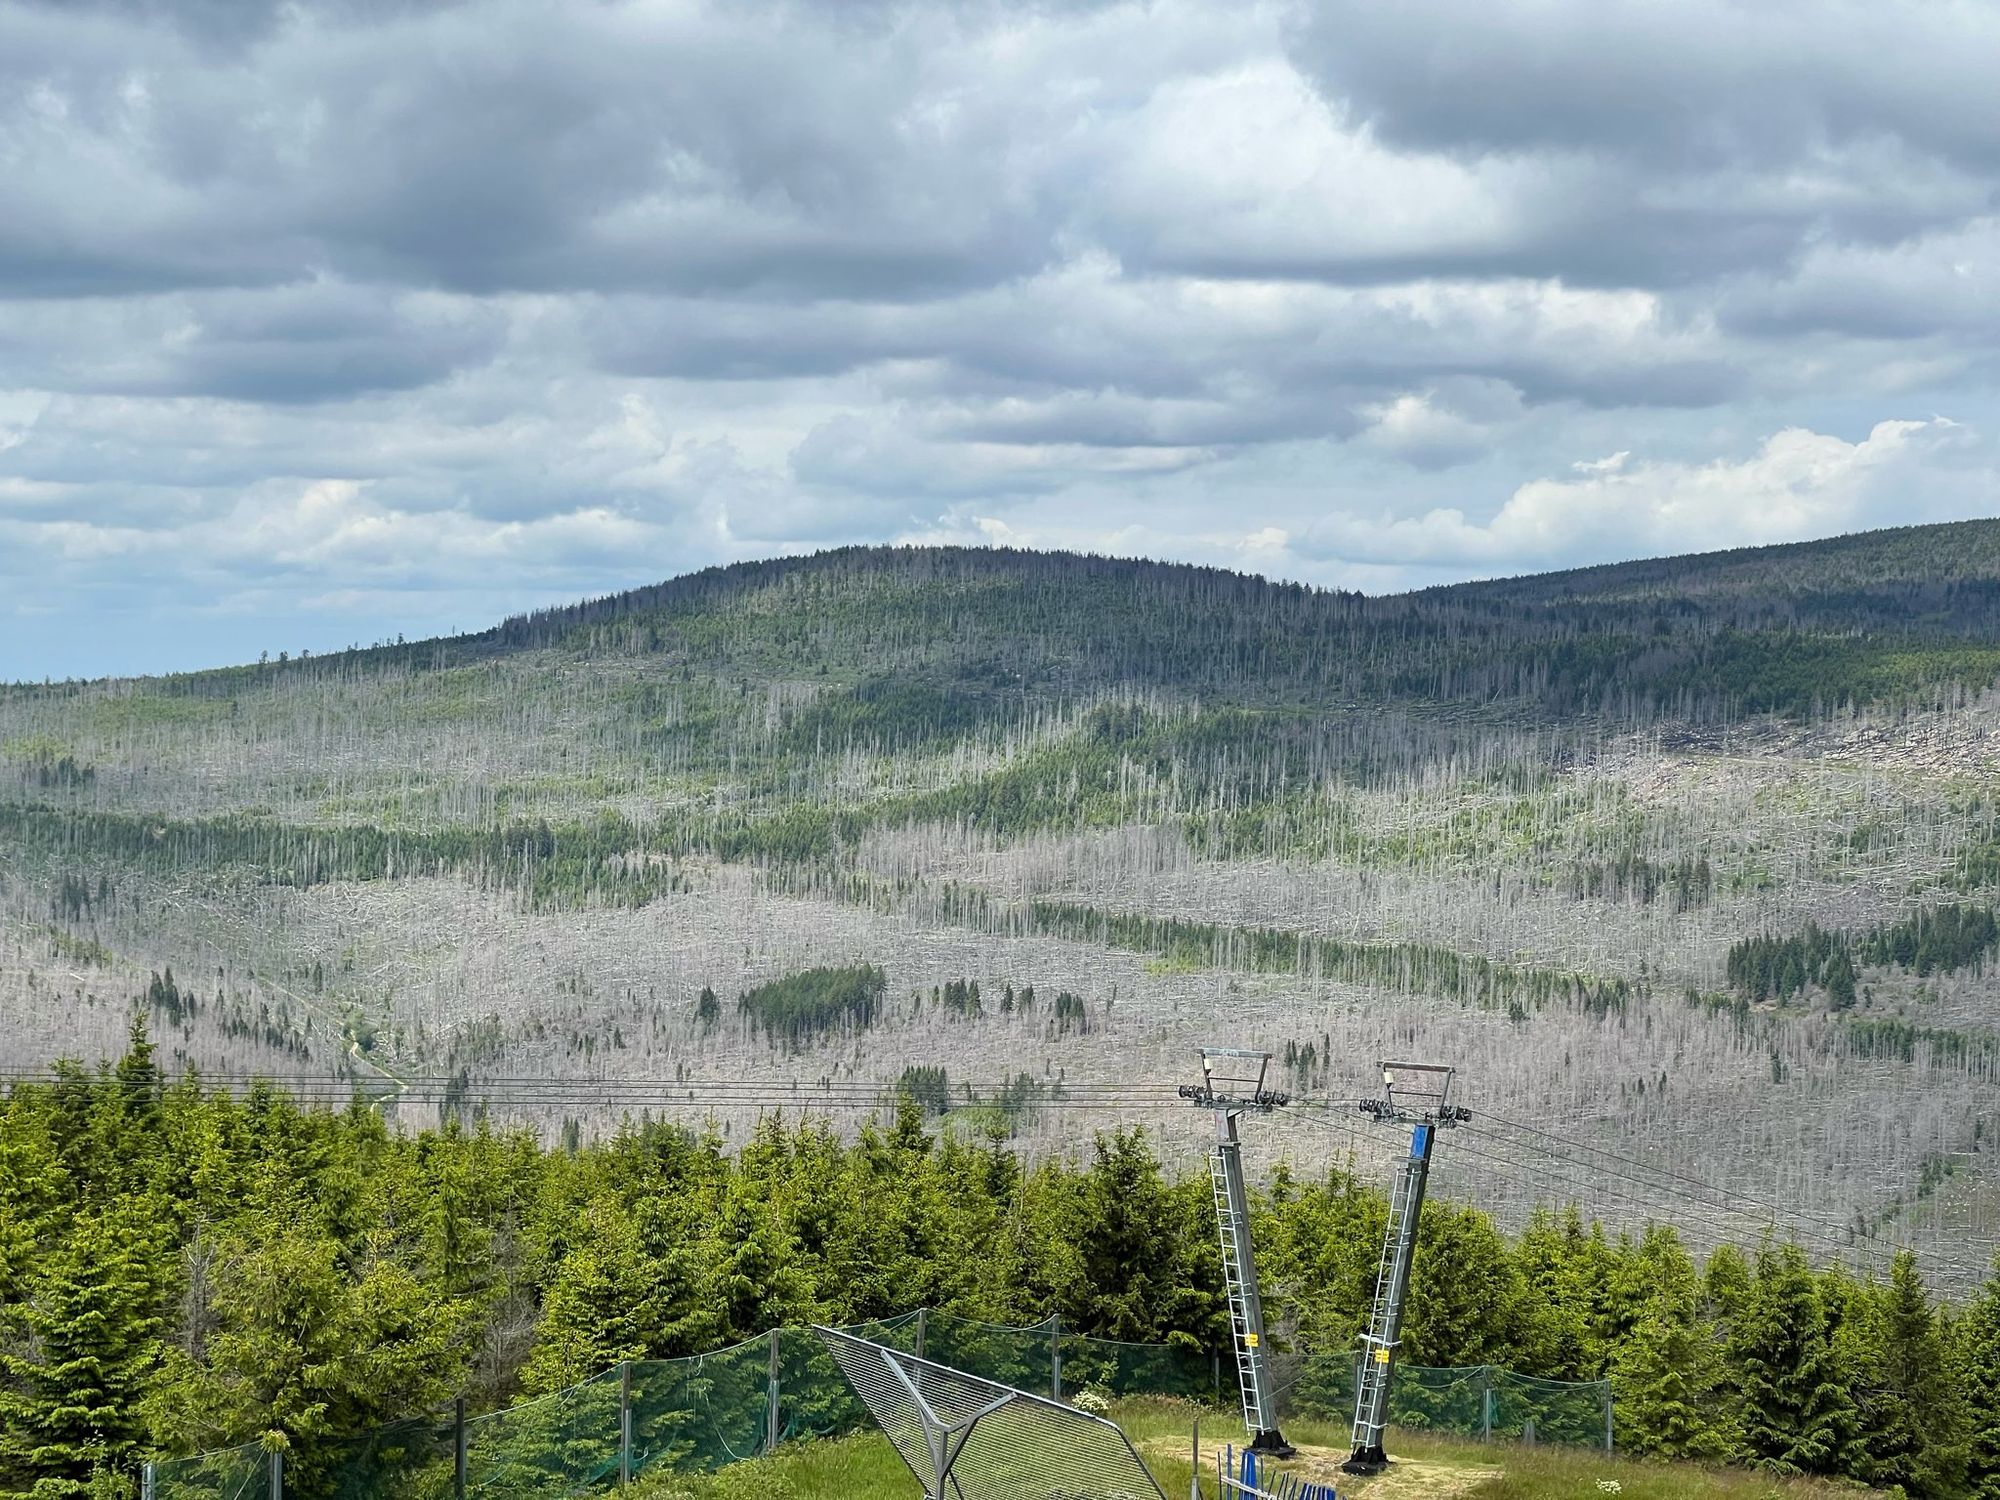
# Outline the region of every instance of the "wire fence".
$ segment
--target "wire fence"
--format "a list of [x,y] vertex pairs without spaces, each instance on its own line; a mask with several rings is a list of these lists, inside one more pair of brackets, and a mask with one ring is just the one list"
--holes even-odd
[[[821,1340],[809,1328],[782,1329],[728,1348],[684,1359],[629,1362],[564,1390],[493,1413],[467,1416],[462,1404],[374,1429],[360,1438],[334,1444],[299,1444],[276,1459],[261,1443],[154,1464],[146,1471],[145,1500],[515,1500],[555,1500],[618,1487],[644,1472],[709,1472],[798,1438],[835,1436],[872,1427],[872,1420]],[[1001,1384],[1063,1400],[1087,1390],[1110,1397],[1154,1395],[1219,1401],[1235,1367],[1194,1343],[1126,1343],[1067,1332],[1056,1319],[1025,1327],[998,1325],[923,1310],[843,1330],[862,1338]],[[1610,1415],[1609,1384],[1541,1381],[1489,1366],[1443,1369],[1404,1365],[1397,1368],[1390,1418],[1400,1426],[1468,1435],[1596,1445],[1608,1440]],[[1285,1405],[1302,1415],[1345,1419],[1352,1412],[1355,1366],[1346,1351],[1301,1360]]]
[[145,1494],[182,1497],[186,1500],[273,1500],[274,1477],[282,1465],[261,1442],[252,1442],[234,1448],[212,1451],[180,1459],[165,1460],[146,1466]]
[[[1612,1391],[1610,1381],[1564,1382],[1522,1375],[1497,1366],[1429,1367],[1397,1364],[1390,1394],[1389,1421],[1405,1429],[1571,1445],[1612,1447],[1614,1433]],[[1359,1358],[1344,1352],[1307,1356],[1281,1408],[1311,1417],[1344,1419],[1353,1413]]]

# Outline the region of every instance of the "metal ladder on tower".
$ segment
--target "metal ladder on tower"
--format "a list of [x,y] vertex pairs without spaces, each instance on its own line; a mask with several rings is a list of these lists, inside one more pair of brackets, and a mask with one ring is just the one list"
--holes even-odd
[[1224,1148],[1220,1142],[1210,1151],[1209,1160],[1218,1222],[1222,1266],[1245,1422],[1252,1435],[1275,1428],[1274,1414],[1264,1411],[1259,1366],[1262,1339],[1261,1316],[1252,1311],[1251,1298],[1257,1295],[1246,1283],[1237,1247],[1243,1227],[1237,1215]]
[[1375,1284],[1379,1291],[1372,1308],[1369,1329],[1363,1337],[1352,1442],[1355,1454],[1380,1449],[1396,1346],[1400,1343],[1401,1289],[1407,1286],[1408,1264],[1414,1249],[1416,1216],[1412,1211],[1413,1198],[1420,1203],[1420,1190],[1416,1180],[1422,1166],[1415,1158],[1402,1164],[1393,1183],[1388,1216]]

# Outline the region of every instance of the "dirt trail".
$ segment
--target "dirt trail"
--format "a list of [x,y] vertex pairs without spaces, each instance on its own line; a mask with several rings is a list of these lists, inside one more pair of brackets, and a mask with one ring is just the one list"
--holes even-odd
[[[1341,1473],[1340,1465],[1347,1456],[1347,1450],[1301,1444],[1296,1458],[1275,1468],[1317,1481],[1336,1483],[1342,1498],[1352,1495],[1361,1500],[1451,1500],[1468,1494],[1480,1484],[1503,1473],[1501,1466],[1490,1464],[1461,1465],[1421,1459],[1396,1459],[1388,1470],[1380,1475],[1362,1478]],[[1188,1457],[1188,1444],[1158,1438],[1141,1445],[1147,1457]],[[1223,1445],[1202,1441],[1203,1474],[1214,1476],[1216,1456]]]

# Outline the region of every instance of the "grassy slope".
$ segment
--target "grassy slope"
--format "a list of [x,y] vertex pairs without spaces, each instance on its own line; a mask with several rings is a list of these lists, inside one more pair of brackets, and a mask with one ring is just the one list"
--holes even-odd
[[[1819,1500],[1839,1494],[1857,1500],[1871,1492],[1852,1485],[1779,1479],[1753,1472],[1651,1462],[1587,1451],[1472,1442],[1395,1432],[1389,1446],[1397,1461],[1386,1475],[1364,1480],[1338,1474],[1337,1462],[1345,1452],[1345,1428],[1326,1423],[1287,1421],[1287,1433],[1303,1452],[1293,1468],[1322,1481],[1330,1479],[1358,1500],[1562,1500],[1608,1492],[1602,1486],[1615,1483],[1620,1500]],[[753,1461],[705,1477],[653,1476],[635,1491],[638,1500],[921,1500],[922,1491],[884,1438],[871,1434],[841,1440],[793,1445],[768,1460]],[[1189,1496],[1191,1467],[1187,1454],[1193,1409],[1162,1403],[1132,1403],[1115,1412],[1171,1500]],[[1226,1413],[1203,1413],[1204,1431],[1228,1437],[1235,1429]],[[1213,1472],[1205,1458],[1204,1498],[1215,1500]]]

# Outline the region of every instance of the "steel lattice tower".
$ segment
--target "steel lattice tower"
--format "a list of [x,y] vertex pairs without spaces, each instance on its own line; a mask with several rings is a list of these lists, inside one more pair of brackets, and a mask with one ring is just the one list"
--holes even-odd
[[1289,1096],[1265,1088],[1271,1053],[1232,1048],[1202,1048],[1202,1084],[1181,1089],[1181,1094],[1213,1112],[1217,1137],[1209,1156],[1232,1338],[1246,1426],[1252,1450],[1288,1458],[1296,1452],[1279,1431],[1259,1283],[1252,1244],[1249,1209],[1238,1129],[1238,1118],[1246,1112],[1266,1113],[1289,1102]]
[[1360,1110],[1384,1122],[1413,1125],[1409,1155],[1399,1168],[1393,1186],[1368,1330],[1363,1337],[1352,1434],[1353,1451],[1342,1467],[1352,1474],[1375,1474],[1388,1464],[1383,1441],[1401,1326],[1414,1258],[1422,1204],[1437,1131],[1470,1118],[1470,1112],[1449,1103],[1454,1069],[1442,1065],[1386,1062],[1382,1063],[1383,1098],[1361,1101]]

